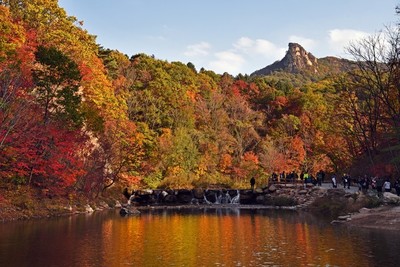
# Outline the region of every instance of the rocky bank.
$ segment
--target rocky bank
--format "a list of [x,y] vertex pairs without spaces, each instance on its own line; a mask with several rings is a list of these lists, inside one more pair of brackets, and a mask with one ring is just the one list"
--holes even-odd
[[127,204],[123,204],[122,215],[131,214],[139,214],[141,209],[154,208],[173,208],[178,206],[179,208],[188,207],[210,205],[240,205],[242,207],[259,209],[262,208],[283,208],[290,209],[305,210],[321,216],[331,218],[333,224],[344,224],[354,227],[362,227],[382,229],[400,230],[400,197],[391,193],[378,194],[373,191],[366,193],[357,191],[352,193],[347,192],[343,189],[334,189],[309,185],[305,188],[303,185],[295,184],[286,184],[274,185],[253,190],[245,190],[217,189],[205,190],[200,188],[191,190],[182,189],[180,190],[135,190],[127,195],[128,200]]
[[274,184],[269,186],[252,190],[220,189],[206,189],[198,188],[190,190],[186,189],[172,190],[135,190],[131,192],[125,191],[125,195],[129,200],[127,205],[139,207],[141,206],[180,205],[202,205],[207,204],[211,205],[226,204],[255,205],[278,206],[292,206],[298,208],[303,208],[307,206],[317,198],[321,197],[328,191],[323,188],[311,186],[306,187],[298,184],[288,184],[276,185]]
[[120,193],[101,197],[94,200],[90,200],[83,198],[52,198],[44,197],[37,193],[33,193],[29,190],[19,190],[18,192],[6,190],[0,192],[0,222],[16,220],[71,215],[81,213],[88,213],[108,209],[120,209],[122,215],[131,214],[140,214],[140,209],[153,208],[168,208],[219,205],[225,205],[230,207],[234,205],[251,209],[270,208],[279,208],[303,210],[322,216],[331,218],[333,223],[345,224],[351,227],[363,227],[381,229],[400,230],[400,197],[391,193],[384,193],[379,195],[375,192],[364,193],[360,192],[347,192],[343,189],[334,189],[309,185],[305,189],[304,185],[296,184],[274,184],[266,187],[253,190],[209,189],[200,188],[189,190],[185,189],[175,190],[143,190],[125,191],[125,197]]

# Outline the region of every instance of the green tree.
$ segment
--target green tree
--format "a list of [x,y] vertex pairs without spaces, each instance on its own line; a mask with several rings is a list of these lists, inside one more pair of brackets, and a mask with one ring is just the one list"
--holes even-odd
[[35,89],[34,93],[38,102],[43,107],[43,119],[46,124],[52,116],[67,122],[72,122],[72,125],[79,126],[83,123],[83,117],[80,110],[81,98],[79,91],[81,76],[77,64],[68,57],[54,47],[49,47],[39,46],[37,51],[35,54],[37,62],[41,64],[33,72],[33,78],[35,85]]

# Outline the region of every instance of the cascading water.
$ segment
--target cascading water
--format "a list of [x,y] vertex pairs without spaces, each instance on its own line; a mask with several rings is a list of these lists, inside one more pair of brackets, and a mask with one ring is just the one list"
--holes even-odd
[[237,194],[236,196],[232,198],[231,203],[232,204],[240,204],[240,192],[241,191],[237,190]]
[[216,202],[213,204],[221,204],[222,202],[221,203],[222,199],[222,191],[218,191],[220,192],[214,192],[215,194]]
[[224,194],[221,190],[221,204],[230,204],[232,199],[231,198],[231,197],[228,191],[227,190]]
[[159,204],[160,202],[160,196],[162,192],[161,191],[157,191],[156,194],[156,204]]
[[204,196],[204,202],[207,204],[216,204],[212,202],[207,199],[208,190],[206,190]]
[[174,205],[178,204],[187,205],[197,205],[204,204],[213,205],[236,204],[240,204],[241,201],[245,201],[246,198],[241,198],[239,190],[225,189],[220,190],[210,189],[205,190],[199,189],[188,190],[186,189],[181,189],[177,190],[136,190],[132,192],[127,204],[129,206],[135,205],[139,206],[166,205]]
[[[240,204],[240,191],[238,190],[236,190],[236,195],[233,197],[232,198],[228,191],[225,192],[225,194],[222,190],[215,192],[217,191],[213,191],[209,192],[207,189],[206,192],[204,195],[204,202],[207,204],[212,204],[216,205],[221,204]],[[214,201],[212,201],[207,198],[208,195],[211,198],[216,200]]]

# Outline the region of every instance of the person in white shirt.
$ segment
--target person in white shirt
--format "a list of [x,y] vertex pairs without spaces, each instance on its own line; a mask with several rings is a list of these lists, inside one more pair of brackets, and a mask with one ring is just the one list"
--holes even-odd
[[336,177],[334,174],[331,179],[332,180],[332,184],[333,188],[337,188],[337,184]]
[[385,191],[386,192],[390,192],[391,190],[391,184],[389,179],[387,179],[383,185],[383,187]]

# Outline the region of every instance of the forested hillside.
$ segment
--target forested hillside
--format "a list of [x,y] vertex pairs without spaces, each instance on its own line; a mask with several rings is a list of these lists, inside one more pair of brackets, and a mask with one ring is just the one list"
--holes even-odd
[[[128,55],[102,47],[90,33],[86,32],[76,18],[68,16],[55,0],[2,0],[0,5],[0,183],[39,188],[54,195],[64,195],[78,192],[94,198],[113,185],[152,188],[190,188],[198,186],[222,185],[226,187],[245,187],[252,176],[264,182],[275,172],[308,171],[315,174],[320,168],[328,172],[349,172],[353,174],[399,175],[400,133],[400,86],[398,29],[372,37],[349,48],[355,58],[349,71],[338,66],[340,60],[329,58],[321,61],[319,72],[305,70],[272,72],[267,75],[220,75],[205,69],[198,70],[192,63],[168,62],[144,54]],[[387,38],[392,42],[388,48],[377,46]]]

